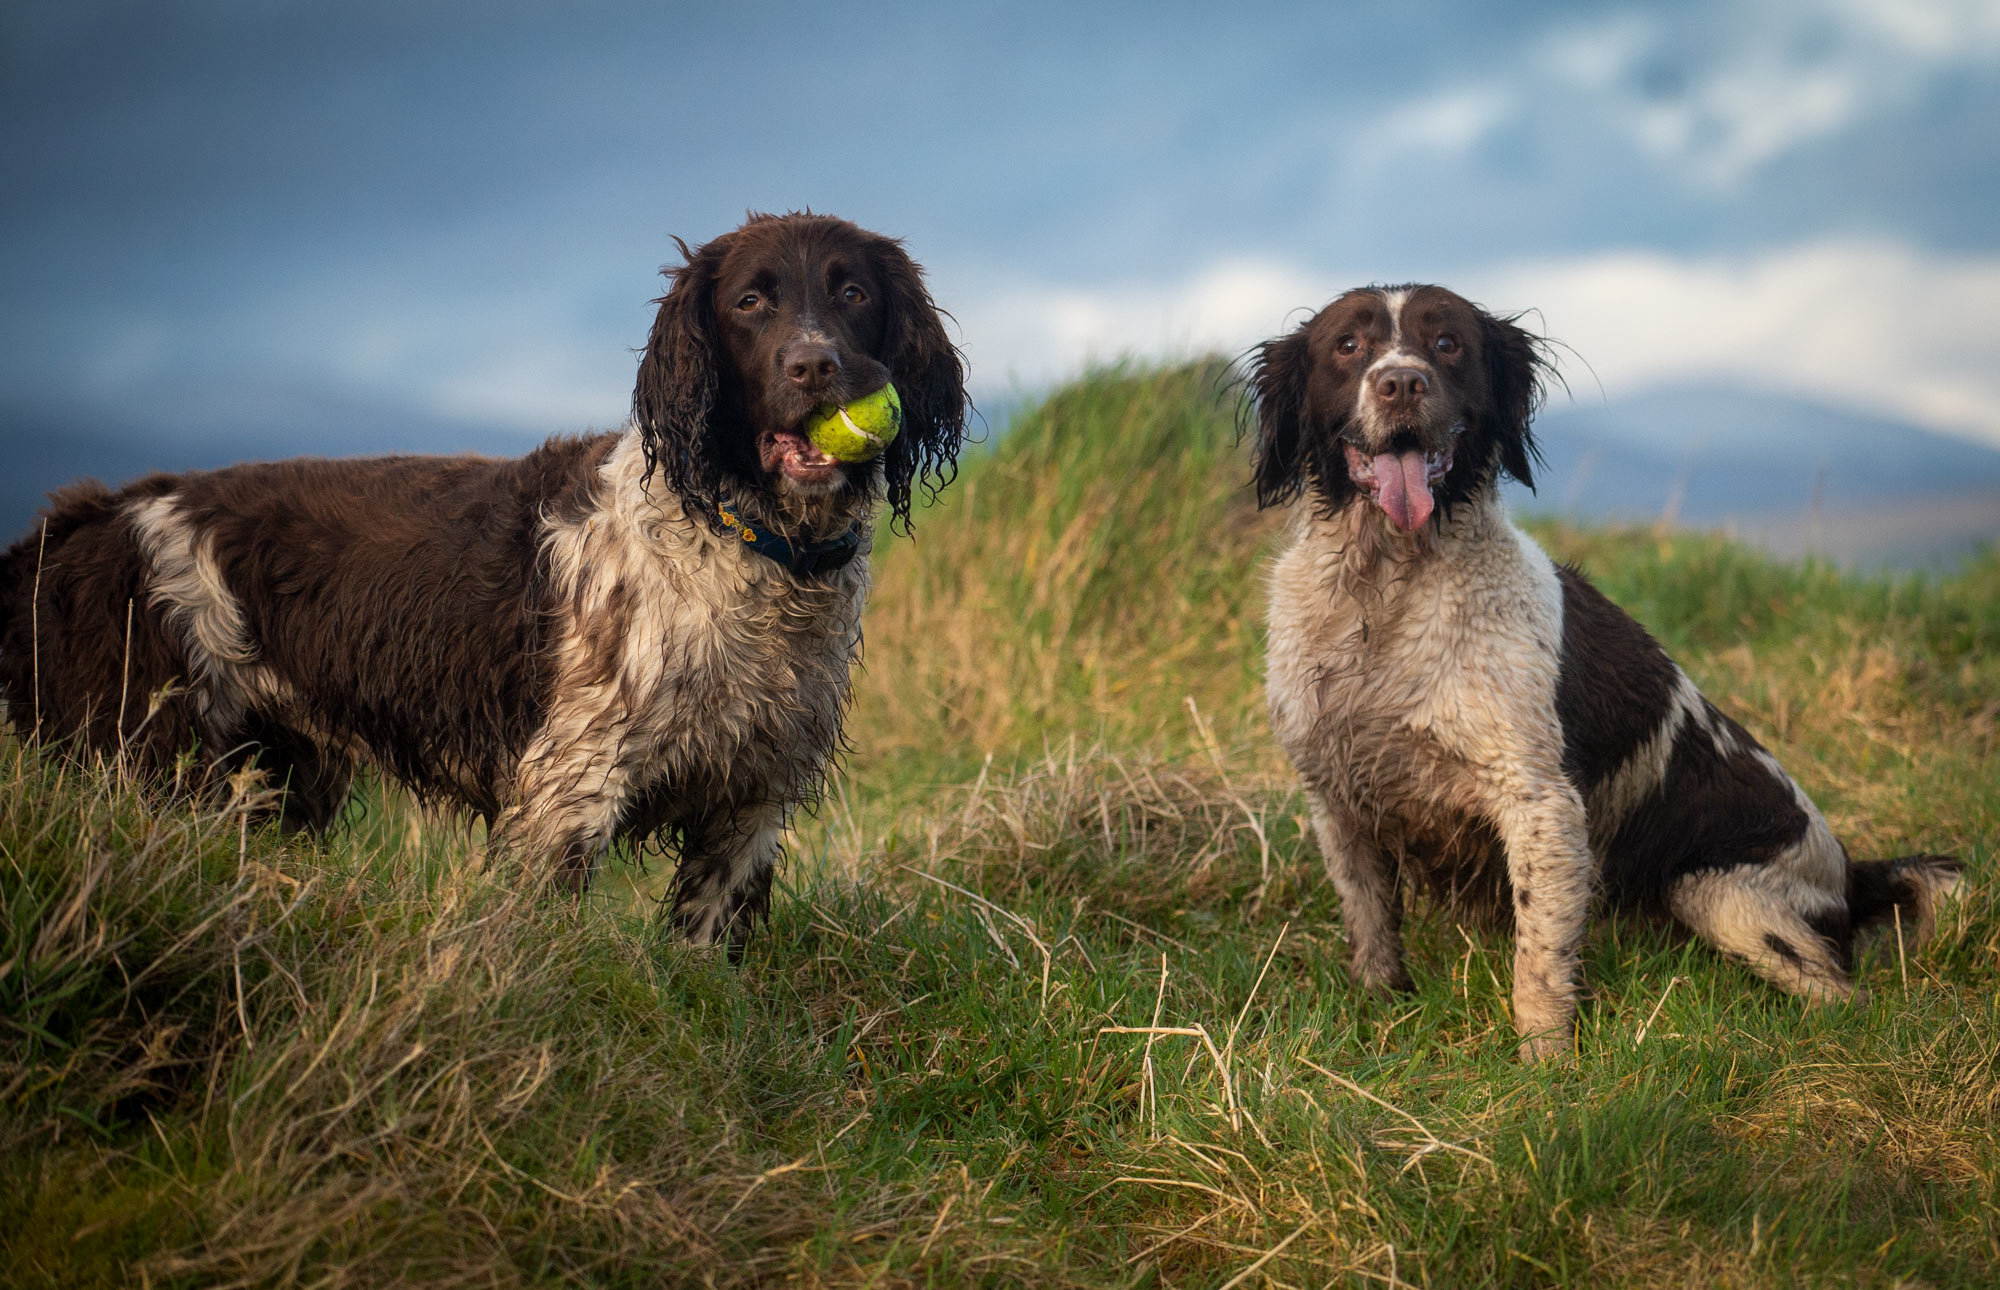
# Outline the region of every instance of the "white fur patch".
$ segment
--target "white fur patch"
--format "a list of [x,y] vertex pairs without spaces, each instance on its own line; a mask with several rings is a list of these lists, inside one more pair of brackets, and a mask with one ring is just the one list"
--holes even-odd
[[186,629],[191,644],[211,663],[251,663],[257,658],[240,605],[225,583],[215,554],[212,535],[198,534],[190,522],[176,511],[176,497],[169,495],[134,504],[127,509],[154,570],[150,603],[163,608]]
[[1379,293],[1384,302],[1391,322],[1390,349],[1394,350],[1400,345],[1402,338],[1402,312],[1410,294],[1403,290],[1389,290]]
[[177,627],[193,670],[197,700],[212,738],[233,739],[240,716],[256,702],[281,702],[285,691],[270,670],[258,663],[259,655],[239,601],[227,585],[215,554],[213,534],[203,534],[178,510],[174,494],[132,504],[126,510],[151,568],[149,602],[165,611],[169,622]]
[[1600,861],[1625,820],[1664,780],[1676,746],[1690,719],[1699,719],[1706,702],[1688,677],[1676,666],[1676,682],[1660,725],[1615,771],[1596,786],[1589,800],[1591,844]]

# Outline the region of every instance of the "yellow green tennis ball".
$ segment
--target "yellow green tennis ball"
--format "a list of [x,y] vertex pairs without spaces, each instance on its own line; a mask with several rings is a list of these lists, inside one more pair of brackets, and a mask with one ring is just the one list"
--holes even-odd
[[805,427],[809,440],[827,455],[846,462],[868,461],[879,455],[898,435],[902,427],[902,412],[899,395],[892,384],[886,384],[875,392],[843,406],[825,405],[815,410],[807,419]]

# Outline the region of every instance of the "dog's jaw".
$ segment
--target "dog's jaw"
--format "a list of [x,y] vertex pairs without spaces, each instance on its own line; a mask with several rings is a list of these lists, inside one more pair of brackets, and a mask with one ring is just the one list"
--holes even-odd
[[759,436],[758,451],[760,467],[783,490],[795,491],[807,495],[817,495],[834,491],[843,480],[843,463],[823,451],[796,428],[765,432]]

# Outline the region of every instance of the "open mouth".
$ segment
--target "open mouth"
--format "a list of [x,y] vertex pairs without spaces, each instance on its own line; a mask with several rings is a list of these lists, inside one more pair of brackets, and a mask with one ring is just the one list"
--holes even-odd
[[1350,443],[1342,442],[1351,481],[1368,492],[1371,498],[1399,529],[1410,533],[1422,528],[1434,511],[1433,487],[1449,470],[1453,461],[1450,450],[1426,453],[1412,447],[1369,455]]
[[822,482],[832,477],[842,464],[812,443],[798,429],[767,433],[760,448],[761,465],[765,471],[779,470],[787,477],[802,482]]

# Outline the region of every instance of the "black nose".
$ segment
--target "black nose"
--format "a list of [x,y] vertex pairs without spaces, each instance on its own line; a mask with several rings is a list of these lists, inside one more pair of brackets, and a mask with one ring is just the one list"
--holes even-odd
[[788,380],[809,392],[815,392],[828,386],[840,372],[841,366],[838,354],[830,345],[818,342],[796,342],[785,349],[782,360]]
[[1399,409],[1412,409],[1419,405],[1428,392],[1428,381],[1420,370],[1410,367],[1395,367],[1378,372],[1373,379],[1375,397],[1385,407]]

